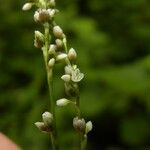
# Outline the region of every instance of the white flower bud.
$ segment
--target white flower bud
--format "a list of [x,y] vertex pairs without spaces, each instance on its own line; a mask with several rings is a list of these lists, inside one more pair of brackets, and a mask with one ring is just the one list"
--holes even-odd
[[67,59],[67,54],[63,53],[62,53],[58,55],[57,54],[56,61],[60,61],[65,59],[66,57]]
[[42,115],[43,121],[45,125],[49,127],[50,126],[52,126],[53,119],[53,115],[52,114],[48,112],[44,112]]
[[34,3],[25,3],[22,8],[23,11],[27,11],[31,9],[33,4]]
[[50,7],[55,7],[55,0],[50,0]]
[[34,16],[34,21],[37,22],[39,21],[39,12],[37,11],[35,11]]
[[71,75],[71,74],[73,70],[72,66],[71,65],[67,65],[66,67],[65,65],[65,73]]
[[36,122],[35,125],[40,131],[45,132],[49,132],[50,131],[44,123],[45,122]]
[[57,50],[57,46],[53,44],[51,44],[49,48],[49,49],[48,53],[51,54],[55,54],[56,50]]
[[55,63],[55,59],[53,58],[51,58],[48,63],[48,65],[51,69],[53,67]]
[[62,40],[58,39],[55,40],[55,41],[58,48],[62,48],[63,46],[63,44]]
[[58,26],[54,26],[53,28],[53,32],[54,36],[58,38],[62,38],[63,36],[63,30]]
[[41,32],[37,31],[35,31],[35,35],[34,46],[37,48],[41,48],[43,46],[44,40],[44,36]]
[[70,100],[65,99],[67,98],[64,98],[57,100],[56,103],[57,106],[62,107],[68,105],[70,102]]
[[86,124],[86,129],[85,130],[86,134],[90,132],[92,130],[93,126],[92,122],[90,121],[89,120]]
[[71,62],[72,61],[76,60],[77,55],[76,51],[72,48],[71,48],[68,53],[68,58]]
[[44,36],[41,32],[37,31],[35,31],[35,38],[39,39],[40,41],[44,41]]
[[84,74],[80,72],[80,70],[78,68],[72,71],[71,81],[72,80],[74,82],[79,82],[84,78]]
[[49,9],[47,10],[51,19],[52,18],[55,16],[56,12],[56,10],[54,9]]
[[60,78],[63,80],[65,81],[63,82],[69,82],[71,80],[71,76],[69,75],[64,75]]

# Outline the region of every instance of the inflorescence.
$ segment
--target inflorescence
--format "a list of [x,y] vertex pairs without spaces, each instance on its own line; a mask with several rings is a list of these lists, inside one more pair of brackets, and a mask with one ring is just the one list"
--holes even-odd
[[[39,24],[41,24],[44,28],[44,34],[39,31],[35,31],[35,33],[34,46],[42,50],[44,58],[47,74],[48,85],[49,85],[51,112],[46,112],[42,114],[42,117],[43,121],[41,122],[36,122],[35,124],[41,131],[46,133],[50,133],[52,138],[51,140],[53,149],[58,149],[58,146],[56,146],[56,144],[58,145],[57,137],[56,136],[56,125],[55,106],[63,107],[69,104],[74,105],[76,110],[76,116],[73,120],[73,126],[79,134],[81,137],[81,150],[84,147],[82,143],[87,137],[88,132],[92,130],[92,123],[91,121],[85,122],[85,119],[81,117],[80,106],[79,88],[78,85],[80,81],[84,78],[84,74],[80,72],[80,70],[76,63],[77,58],[77,54],[74,48],[67,49],[67,39],[61,27],[57,25],[55,21],[55,17],[59,11],[59,10],[55,8],[55,0],[31,0],[31,1],[25,4],[22,8],[25,12],[26,11],[30,10],[35,5],[37,9],[34,14],[34,21]],[[53,79],[53,75],[54,77],[53,70],[56,64],[61,62],[65,63],[64,69],[64,73],[61,77],[61,78],[64,82],[64,86],[66,95],[65,98],[62,98],[56,101],[54,101],[53,96],[53,83],[52,85]]]

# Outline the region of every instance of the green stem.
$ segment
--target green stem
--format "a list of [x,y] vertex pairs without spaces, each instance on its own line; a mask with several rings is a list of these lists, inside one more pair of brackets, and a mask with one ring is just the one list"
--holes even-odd
[[47,78],[49,90],[50,98],[50,111],[53,115],[54,120],[53,125],[53,132],[51,134],[51,140],[52,148],[53,150],[57,150],[59,149],[58,146],[57,136],[56,125],[56,120],[55,109],[55,105],[53,93],[53,70],[48,67],[48,58],[49,60],[48,53],[50,41],[50,36],[49,31],[50,33],[49,24],[50,23],[46,23],[44,24],[45,36],[45,46],[43,50],[43,54],[45,62],[46,69],[47,73]]
[[81,135],[80,138],[80,142],[81,146],[80,144],[80,150],[86,150],[87,140],[87,135],[83,135],[85,136]]

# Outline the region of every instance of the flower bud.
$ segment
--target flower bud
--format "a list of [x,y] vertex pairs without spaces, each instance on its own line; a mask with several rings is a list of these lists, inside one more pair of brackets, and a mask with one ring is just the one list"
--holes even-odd
[[71,76],[69,75],[64,75],[60,78],[63,80],[65,81],[63,82],[69,82],[71,80]]
[[37,31],[35,31],[35,38],[39,39],[40,41],[44,41],[44,36],[41,32]]
[[53,33],[56,38],[63,38],[63,30],[58,26],[54,26],[53,29]]
[[78,68],[72,71],[71,81],[72,80],[74,82],[79,82],[84,78],[84,74],[80,72],[80,70]]
[[53,119],[53,115],[52,114],[48,112],[44,112],[42,115],[43,121],[46,126],[51,127],[52,125]]
[[63,53],[62,53],[58,55],[57,54],[56,61],[60,61],[65,59],[67,56],[67,54]]
[[68,59],[71,61],[75,61],[77,56],[77,55],[76,51],[72,48],[71,48],[68,53]]
[[31,9],[33,4],[34,3],[25,3],[22,8],[23,11],[27,11]]
[[53,58],[51,58],[48,63],[48,65],[51,69],[53,67],[55,63],[55,59]]
[[86,134],[90,132],[92,130],[93,126],[92,122],[90,121],[89,120],[86,124],[86,129],[85,130]]
[[65,65],[65,73],[71,75],[71,74],[73,70],[72,66],[71,65],[67,65],[66,67]]
[[44,40],[44,36],[41,32],[37,31],[35,31],[35,35],[34,46],[37,48],[41,48],[43,46]]
[[70,100],[65,99],[67,98],[64,98],[57,100],[56,103],[57,106],[62,107],[68,105],[70,102]]
[[77,117],[73,119],[73,125],[75,129],[79,132],[84,134],[85,133],[86,123],[84,119],[82,117],[81,119]]
[[62,40],[58,39],[55,40],[55,41],[58,48],[62,48],[63,46],[63,44]]
[[53,44],[51,44],[49,48],[49,49],[48,53],[51,54],[55,54],[56,50],[57,50],[57,46]]
[[45,122],[36,122],[35,125],[40,131],[45,132],[50,132],[50,129],[43,123]]
[[54,9],[49,9],[47,10],[51,19],[54,18],[55,14],[56,14],[56,10]]
[[39,22],[39,12],[37,11],[35,11],[34,16],[34,20],[35,22]]
[[50,7],[55,7],[55,0],[50,0],[49,5],[50,3]]

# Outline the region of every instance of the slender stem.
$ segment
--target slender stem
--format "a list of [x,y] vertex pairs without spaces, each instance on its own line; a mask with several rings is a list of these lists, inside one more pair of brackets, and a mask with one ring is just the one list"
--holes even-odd
[[80,144],[81,142],[80,149],[82,150],[86,150],[87,140],[87,135],[83,135],[85,136],[81,135],[80,138]]
[[52,149],[54,150],[58,150],[57,132],[56,129],[56,120],[55,109],[55,105],[53,93],[53,70],[48,67],[48,58],[49,60],[48,55],[49,43],[50,43],[49,24],[47,23],[44,24],[45,36],[45,46],[43,50],[43,54],[45,62],[46,69],[47,73],[47,78],[49,90],[50,98],[50,111],[53,115],[54,120],[53,125],[53,132],[51,134],[51,139]]

